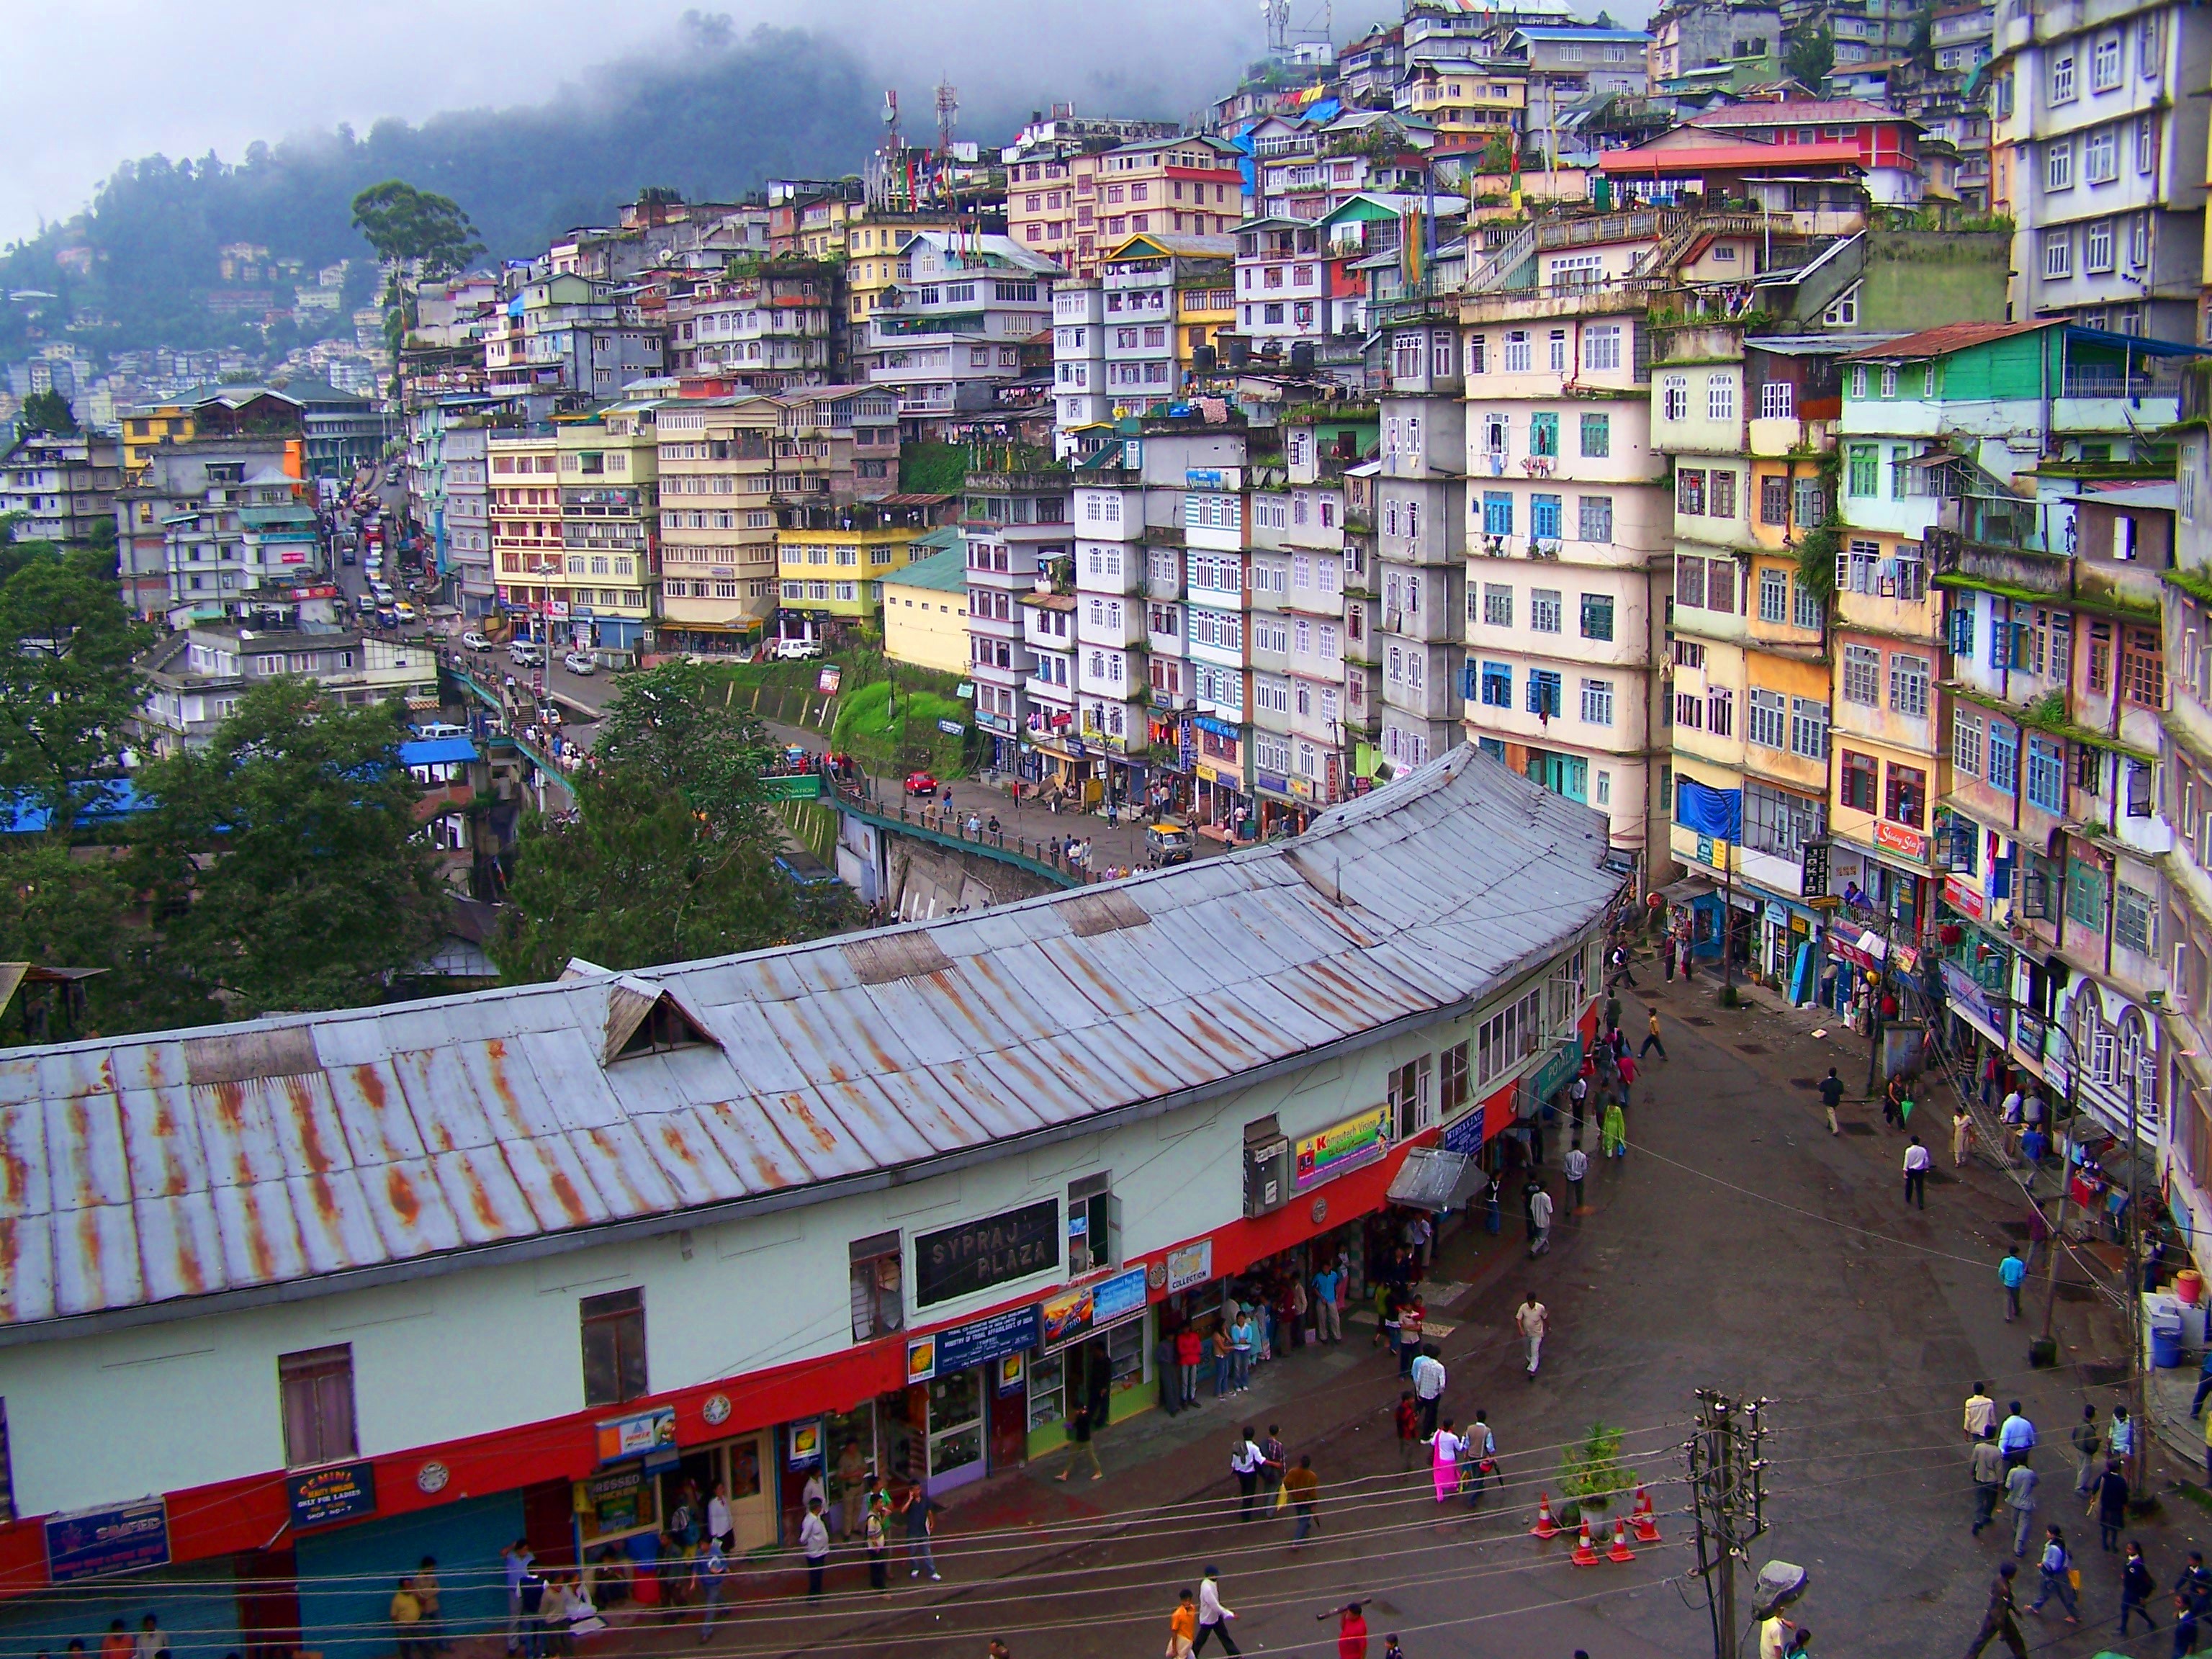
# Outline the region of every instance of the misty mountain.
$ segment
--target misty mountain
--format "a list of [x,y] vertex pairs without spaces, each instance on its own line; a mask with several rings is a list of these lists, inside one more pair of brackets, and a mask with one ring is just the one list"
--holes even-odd
[[0,290],[53,292],[59,301],[12,300],[0,313],[0,357],[13,358],[79,313],[97,313],[105,325],[75,337],[104,349],[158,343],[192,347],[243,338],[243,325],[218,320],[205,304],[224,244],[249,241],[315,267],[370,252],[349,222],[351,198],[364,186],[392,177],[453,197],[471,214],[494,257],[526,257],[573,225],[611,222],[617,207],[647,185],[672,186],[692,199],[730,197],[775,175],[834,176],[856,169],[878,135],[880,94],[849,51],[817,34],[760,28],[741,35],[723,18],[686,14],[678,51],[628,59],[591,70],[541,106],[441,113],[419,123],[380,120],[362,137],[345,127],[253,145],[236,161],[151,157],[120,167],[100,188],[88,210],[0,256]]

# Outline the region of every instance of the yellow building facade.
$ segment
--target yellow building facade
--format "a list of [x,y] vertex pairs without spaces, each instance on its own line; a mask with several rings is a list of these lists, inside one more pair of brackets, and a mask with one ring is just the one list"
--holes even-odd
[[924,539],[931,544],[945,544],[943,550],[915,561],[883,582],[884,653],[894,661],[955,675],[965,674],[971,658],[967,623],[966,544],[957,531],[946,528]]

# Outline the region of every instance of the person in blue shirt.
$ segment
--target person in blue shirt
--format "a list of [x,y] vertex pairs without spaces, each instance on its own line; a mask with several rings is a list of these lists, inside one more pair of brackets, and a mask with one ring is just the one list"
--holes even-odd
[[2037,1443],[2036,1431],[2032,1423],[2022,1414],[2021,1403],[2015,1401],[2008,1403],[2008,1414],[1999,1430],[1999,1447],[2008,1468],[2026,1462]]
[[2021,1290],[2027,1274],[2027,1265],[2008,1246],[1998,1265],[1999,1279],[2006,1295],[2007,1307],[2005,1317],[2008,1323],[2016,1320],[2021,1313]]

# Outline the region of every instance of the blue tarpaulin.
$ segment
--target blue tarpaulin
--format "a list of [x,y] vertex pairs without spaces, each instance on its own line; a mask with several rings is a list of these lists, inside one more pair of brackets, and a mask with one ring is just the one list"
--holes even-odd
[[1676,821],[1696,833],[1735,844],[1741,841],[1741,790],[1717,790],[1684,777],[1677,781]]

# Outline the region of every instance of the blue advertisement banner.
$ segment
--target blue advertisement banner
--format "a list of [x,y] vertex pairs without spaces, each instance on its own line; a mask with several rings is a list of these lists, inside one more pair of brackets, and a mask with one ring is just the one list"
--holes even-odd
[[165,1499],[151,1497],[133,1504],[49,1518],[45,1523],[45,1540],[50,1582],[62,1583],[167,1564],[170,1559]]
[[292,1526],[297,1531],[374,1514],[376,1508],[374,1464],[365,1462],[311,1471],[287,1477],[287,1493]]
[[1039,1341],[1042,1322],[1039,1304],[1032,1304],[964,1325],[908,1340],[908,1382],[922,1382],[1035,1348]]

